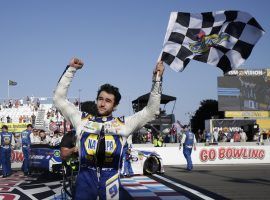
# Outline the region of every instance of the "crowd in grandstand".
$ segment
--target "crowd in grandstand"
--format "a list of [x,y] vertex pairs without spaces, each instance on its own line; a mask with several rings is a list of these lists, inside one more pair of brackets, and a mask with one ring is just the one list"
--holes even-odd
[[[5,123],[30,123],[34,124],[35,123],[36,115],[40,105],[40,102],[38,98],[31,97],[31,98],[27,96],[25,99],[13,99],[3,100],[0,104],[0,122]],[[22,110],[24,111],[20,113],[19,117],[17,113],[18,110]]]

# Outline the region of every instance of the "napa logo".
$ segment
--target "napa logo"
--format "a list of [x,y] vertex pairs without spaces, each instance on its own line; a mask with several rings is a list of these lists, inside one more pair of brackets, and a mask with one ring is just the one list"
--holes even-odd
[[105,151],[106,155],[110,155],[115,151],[116,147],[116,143],[114,137],[111,135],[105,135]]
[[96,150],[98,142],[98,135],[90,134],[86,139],[84,143],[84,147],[88,155],[94,155],[96,152]]

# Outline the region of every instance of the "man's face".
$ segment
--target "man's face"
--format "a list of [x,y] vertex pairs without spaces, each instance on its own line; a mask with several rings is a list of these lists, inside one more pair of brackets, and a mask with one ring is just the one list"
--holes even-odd
[[40,132],[39,136],[43,138],[44,136],[45,138],[45,132]]
[[104,116],[112,115],[110,114],[112,113],[115,106],[114,107],[115,98],[113,94],[110,94],[104,91],[102,91],[99,95],[97,99],[97,107],[99,115]]
[[38,131],[37,130],[33,130],[33,133],[35,136],[38,135]]

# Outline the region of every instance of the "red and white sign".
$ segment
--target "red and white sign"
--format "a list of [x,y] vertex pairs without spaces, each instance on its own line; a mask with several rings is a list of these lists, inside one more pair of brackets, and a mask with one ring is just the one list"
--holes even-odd
[[[197,145],[196,151],[193,150],[191,155],[193,164],[252,164],[258,163],[256,164],[270,163],[270,145],[262,145],[260,146],[255,143],[241,143],[239,146],[239,143],[232,144],[226,144],[214,146],[202,146],[203,144]],[[183,148],[179,151],[179,144],[171,144],[171,146],[163,147],[154,147],[147,145],[143,145],[134,145],[134,148],[141,150],[154,151],[160,155],[163,160],[164,165],[185,165],[186,161],[183,154]]]
[[208,149],[204,148],[200,150],[199,154],[199,158],[201,162],[206,162],[218,160],[222,160],[229,159],[227,160],[236,159],[258,159],[263,160],[265,156],[266,153],[264,149],[257,148],[251,148],[243,147],[239,148],[231,147],[221,147],[217,149],[215,148],[210,148]]

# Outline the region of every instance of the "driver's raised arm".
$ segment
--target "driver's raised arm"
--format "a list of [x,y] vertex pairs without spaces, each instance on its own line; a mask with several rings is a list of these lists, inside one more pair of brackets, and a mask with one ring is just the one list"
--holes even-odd
[[148,102],[146,106],[140,111],[131,116],[127,117],[126,116],[125,123],[126,127],[125,136],[127,136],[144,126],[146,123],[156,118],[154,117],[159,114],[160,102],[161,97],[161,93],[162,77],[164,70],[163,62],[161,61],[159,62],[158,62],[154,70],[153,75],[153,84]]
[[75,129],[76,129],[76,131],[79,126],[81,119],[81,113],[75,105],[67,100],[67,93],[70,85],[75,74],[78,69],[82,68],[83,64],[83,62],[77,58],[73,58],[70,62],[65,71],[62,75],[58,82],[57,86],[54,92],[54,95],[53,100],[56,107],[66,119],[70,121]]

